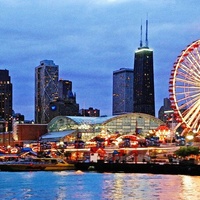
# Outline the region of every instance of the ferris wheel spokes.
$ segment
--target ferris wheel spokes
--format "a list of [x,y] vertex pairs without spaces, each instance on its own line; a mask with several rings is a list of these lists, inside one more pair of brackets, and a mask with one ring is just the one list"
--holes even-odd
[[170,77],[169,86],[170,97],[172,108],[176,114],[176,117],[178,121],[178,125],[184,124],[188,128],[193,129],[200,130],[200,39],[192,43],[186,47],[186,49],[182,51],[180,56],[178,56],[176,61],[173,66]]

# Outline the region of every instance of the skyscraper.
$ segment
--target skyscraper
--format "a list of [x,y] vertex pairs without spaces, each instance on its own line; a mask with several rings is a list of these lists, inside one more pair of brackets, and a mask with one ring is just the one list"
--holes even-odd
[[172,111],[170,99],[166,98],[164,98],[163,103],[163,104],[160,108],[158,112],[158,118],[164,122],[166,122],[171,115],[173,114],[173,109]]
[[69,95],[69,93],[72,93],[72,81],[66,80],[59,80],[58,85],[58,97],[61,99],[66,99]]
[[0,124],[0,132],[11,131],[12,129],[12,86],[11,79],[9,75],[9,71],[5,69],[6,70],[0,70],[0,119],[1,123]]
[[134,68],[134,93],[133,91],[134,99],[133,97],[134,112],[144,113],[149,114],[155,116],[155,109],[154,88],[154,78],[153,57],[153,50],[148,47],[148,22],[146,19],[146,42],[144,47],[142,44],[142,25],[141,28],[141,37],[140,46],[136,52],[135,51]]
[[79,104],[76,103],[76,94],[73,94],[72,89],[72,81],[66,80],[59,80],[58,85],[58,99],[51,101],[49,105],[49,116],[50,120],[57,116],[78,116],[79,114]]
[[58,84],[59,66],[55,64],[52,60],[45,60],[41,61],[39,66],[35,68],[35,122],[41,124],[45,124],[49,122],[49,106],[50,102],[57,99],[58,97]]
[[124,68],[120,68],[122,69],[113,72],[113,115],[117,115],[126,113],[133,112],[133,69]]

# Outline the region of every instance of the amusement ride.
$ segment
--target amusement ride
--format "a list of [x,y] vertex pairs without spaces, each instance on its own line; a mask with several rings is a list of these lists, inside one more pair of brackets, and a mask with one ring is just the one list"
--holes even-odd
[[200,40],[196,40],[187,46],[181,53],[178,57],[172,68],[169,83],[169,97],[171,102],[171,106],[174,112],[174,118],[177,123],[175,130],[180,126],[187,130],[191,131],[196,132],[200,131]]

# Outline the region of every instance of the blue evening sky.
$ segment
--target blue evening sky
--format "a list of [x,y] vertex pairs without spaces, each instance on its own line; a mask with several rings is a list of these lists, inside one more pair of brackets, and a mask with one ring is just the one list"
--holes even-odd
[[77,101],[80,105],[80,109],[85,108],[93,107],[101,110],[101,115],[112,115],[112,75],[113,71],[123,68],[133,68],[134,52],[139,47],[140,39],[140,26],[142,20],[143,28],[143,36],[145,36],[145,21],[148,14],[149,26],[149,47],[154,50],[154,70],[155,84],[156,116],[159,109],[163,104],[163,98],[169,97],[168,89],[170,72],[177,57],[185,47],[200,37],[200,5],[199,0],[0,0],[0,68],[9,70],[13,87],[13,108],[15,112],[24,114],[26,119],[34,119],[34,79],[35,67],[39,65],[40,61],[45,59],[52,60],[59,66],[59,78],[73,81],[73,91],[77,96]]

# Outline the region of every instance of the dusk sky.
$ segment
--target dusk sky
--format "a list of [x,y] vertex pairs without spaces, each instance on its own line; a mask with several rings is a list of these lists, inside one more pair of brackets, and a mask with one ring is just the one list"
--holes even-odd
[[5,0],[0,0],[0,63],[1,69],[8,69],[13,86],[13,108],[15,112],[25,115],[25,119],[31,120],[34,119],[35,71],[35,67],[39,65],[42,60],[53,60],[56,65],[59,65],[59,78],[72,81],[73,83],[73,90],[76,94],[80,109],[92,107],[100,110],[102,115],[112,115],[112,79],[113,71],[123,68],[133,68],[134,56],[134,52],[139,47],[140,41],[140,32],[141,20],[143,27],[143,34],[145,37],[145,21],[148,15],[149,25],[149,47],[154,50],[154,68],[156,116],[160,107],[163,105],[163,98],[169,97],[168,86],[171,69],[177,57],[186,46],[196,40],[200,39],[200,7],[199,0]]

